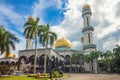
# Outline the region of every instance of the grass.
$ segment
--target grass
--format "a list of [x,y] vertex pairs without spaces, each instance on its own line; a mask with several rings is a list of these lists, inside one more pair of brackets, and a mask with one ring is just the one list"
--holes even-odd
[[[8,76],[6,77],[0,77],[0,80],[48,80],[50,79],[46,77],[42,77],[39,79],[37,79],[33,77],[21,76]],[[66,78],[68,76],[65,75],[61,78]],[[53,80],[55,80],[54,77]]]
[[8,76],[6,77],[0,77],[0,80],[38,80],[36,79],[31,77],[23,76]]

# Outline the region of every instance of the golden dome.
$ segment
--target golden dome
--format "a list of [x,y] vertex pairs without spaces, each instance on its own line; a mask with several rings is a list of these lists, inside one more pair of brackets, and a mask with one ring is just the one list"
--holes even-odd
[[4,58],[15,58],[17,56],[13,53],[9,53],[7,56],[5,53]]
[[34,20],[36,19],[32,16],[30,16],[29,15],[28,20]]
[[71,42],[65,38],[61,38],[63,39],[60,39],[56,42],[55,47],[58,47],[65,46],[69,48],[71,48]]
[[90,5],[89,4],[85,4],[83,7],[83,9],[90,8]]

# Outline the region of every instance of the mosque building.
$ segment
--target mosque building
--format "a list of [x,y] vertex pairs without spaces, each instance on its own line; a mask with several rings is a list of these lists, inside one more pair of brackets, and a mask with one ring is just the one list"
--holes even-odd
[[18,62],[18,58],[14,58],[17,56],[13,53],[9,53],[8,55],[4,55],[4,57],[2,58],[0,58],[0,65],[5,65],[3,64],[10,65],[16,65]]
[[[82,31],[83,35],[81,38],[81,41],[83,45],[83,49],[79,51],[77,50],[72,49],[72,45],[70,41],[66,38],[64,38],[64,37],[60,39],[55,43],[55,47],[54,49],[52,48],[48,48],[47,55],[47,70],[49,67],[48,68],[49,64],[49,60],[51,60],[55,61],[56,65],[55,63],[56,66],[61,66],[64,72],[92,72],[92,70],[90,66],[90,63],[86,62],[84,62],[81,66],[79,62],[76,66],[71,60],[71,58],[73,53],[80,52],[84,54],[84,55],[89,54],[91,53],[89,52],[96,50],[96,45],[94,44],[93,37],[94,28],[95,27],[91,26],[91,16],[92,14],[90,6],[87,4],[85,4],[82,9],[83,26],[83,27]],[[3,58],[0,59],[0,63],[4,64],[2,63],[6,61],[17,63],[16,62],[18,61],[19,62],[24,66],[28,66],[33,67],[34,61],[34,53],[33,44],[32,40],[26,37],[26,50],[20,50],[19,53],[18,59],[13,57],[13,54],[10,54],[10,56]],[[44,60],[45,49],[44,48],[42,49],[37,49],[37,70],[38,68],[41,72],[43,70]],[[94,67],[94,71],[97,71],[97,67],[96,64],[97,66],[96,60],[93,65]],[[29,17],[30,20],[34,19],[32,18],[34,17]]]

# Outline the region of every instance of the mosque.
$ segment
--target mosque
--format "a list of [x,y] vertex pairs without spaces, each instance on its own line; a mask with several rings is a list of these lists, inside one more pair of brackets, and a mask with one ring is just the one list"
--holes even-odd
[[[97,64],[95,60],[93,65],[94,69],[91,69],[90,63],[86,62],[82,63],[84,64],[79,64],[79,62],[76,66],[71,60],[71,57],[73,53],[80,52],[84,54],[84,55],[88,54],[92,51],[96,49],[96,45],[94,44],[93,37],[94,27],[91,26],[91,16],[92,14],[90,6],[87,4],[85,4],[82,9],[83,26],[83,27],[82,31],[83,35],[81,38],[81,42],[83,45],[83,46],[82,50],[78,51],[79,50],[74,50],[72,49],[72,45],[70,41],[66,38],[64,38],[64,37],[58,40],[55,44],[55,48],[53,49],[54,48],[49,48],[47,54],[47,67],[48,65],[47,70],[49,67],[49,60],[53,60],[55,62],[55,66],[61,66],[64,72],[92,72],[92,70],[95,72],[97,72]],[[2,58],[0,60],[0,65],[2,65],[7,62],[7,63],[9,62],[10,64],[14,62],[14,64],[18,64],[16,63],[19,62],[21,63],[21,66],[29,66],[31,68],[33,67],[34,61],[34,51],[32,41],[28,38],[26,38],[26,49],[24,50],[20,50],[19,53],[19,57],[17,58],[14,57],[16,56],[12,53],[10,53],[8,57]],[[42,49],[37,49],[37,70],[38,68],[41,72],[43,70],[44,58],[45,49],[44,48]]]

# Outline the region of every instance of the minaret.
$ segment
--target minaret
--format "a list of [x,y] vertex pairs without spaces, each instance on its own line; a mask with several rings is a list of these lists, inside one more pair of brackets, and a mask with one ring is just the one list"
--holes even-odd
[[[91,16],[92,14],[90,6],[87,4],[86,3],[83,7],[82,11],[83,25],[84,26],[82,30],[83,36],[81,37],[81,41],[83,44],[83,52],[86,56],[86,54],[90,54],[90,52],[94,51],[96,49],[96,45],[94,44],[93,37],[93,33],[94,29],[91,25]],[[84,62],[84,65],[85,71],[91,72],[95,71],[93,72],[97,73],[97,63],[96,58],[93,63],[93,67],[94,67],[92,70],[91,62],[90,60],[88,64],[88,62]]]
[[96,49],[96,46],[93,41],[93,33],[94,29],[91,25],[91,16],[92,14],[90,6],[87,4],[86,3],[83,7],[82,11],[83,25],[84,26],[82,30],[83,36],[81,37],[81,41],[83,44],[83,49],[85,54],[88,54],[92,51]]
[[[29,36],[26,36],[26,49],[28,50],[29,49],[33,49],[33,43],[32,39],[29,38]],[[28,21],[33,21],[34,19],[34,17],[30,16],[28,17]]]

